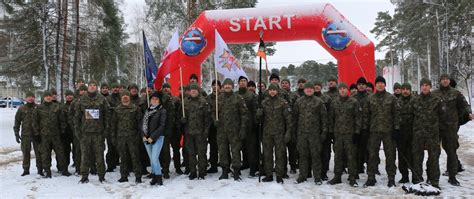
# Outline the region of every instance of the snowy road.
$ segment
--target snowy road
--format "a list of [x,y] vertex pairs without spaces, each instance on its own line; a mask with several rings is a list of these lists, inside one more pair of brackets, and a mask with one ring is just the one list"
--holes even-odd
[[[12,128],[14,119],[15,110],[0,108],[0,198],[54,198],[75,197],[126,198],[149,198],[154,197],[177,198],[193,198],[197,197],[218,198],[224,197],[251,198],[284,198],[293,197],[304,198],[324,196],[349,197],[372,197],[387,198],[410,197],[414,195],[406,195],[399,184],[396,188],[388,188],[386,177],[383,152],[381,150],[381,163],[379,169],[383,175],[377,177],[377,183],[375,187],[365,188],[360,187],[356,188],[350,187],[347,183],[347,175],[343,176],[343,184],[332,186],[325,184],[318,186],[311,181],[301,184],[294,184],[297,175],[290,175],[290,179],[285,180],[285,184],[269,183],[258,183],[258,178],[247,178],[248,170],[243,171],[243,182],[236,182],[229,180],[217,181],[219,174],[209,174],[205,180],[199,180],[189,181],[186,176],[171,175],[171,179],[164,181],[164,186],[152,188],[149,184],[149,179],[145,179],[144,183],[136,185],[132,176],[129,183],[118,183],[119,175],[118,171],[106,174],[107,182],[102,184],[98,182],[97,176],[90,176],[90,184],[78,184],[79,176],[63,177],[58,174],[53,165],[53,179],[41,179],[35,172],[35,161],[31,161],[31,175],[24,177],[19,177],[22,172],[20,145],[16,144]],[[441,176],[440,183],[442,190],[441,196],[448,197],[474,197],[474,147],[474,121],[462,127],[460,131],[460,138],[461,146],[459,150],[459,156],[467,171],[460,173],[458,178],[462,186],[454,187],[448,184],[446,176]],[[446,171],[446,154],[442,152],[440,160],[441,172]],[[361,175],[361,179],[357,181],[361,186],[366,180],[366,175]],[[397,174],[396,181],[402,177]],[[331,168],[329,178],[333,176]]]

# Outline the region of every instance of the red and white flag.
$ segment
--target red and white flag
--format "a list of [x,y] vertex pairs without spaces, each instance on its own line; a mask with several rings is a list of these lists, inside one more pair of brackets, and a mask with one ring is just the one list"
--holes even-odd
[[168,74],[178,69],[179,67],[178,65],[179,55],[178,51],[179,47],[179,35],[177,30],[173,35],[168,45],[166,50],[163,55],[157,72],[154,86],[156,90],[161,90],[164,79]]

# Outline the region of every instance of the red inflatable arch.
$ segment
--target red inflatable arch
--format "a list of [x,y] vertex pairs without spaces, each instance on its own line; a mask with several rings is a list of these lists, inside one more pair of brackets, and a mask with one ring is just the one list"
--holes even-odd
[[[227,43],[235,44],[259,42],[259,32],[263,30],[263,38],[265,42],[270,42],[304,40],[315,40],[333,56],[337,59],[339,82],[354,83],[361,76],[366,77],[368,81],[373,81],[375,75],[374,44],[330,4],[312,4],[314,5],[293,6],[266,8],[257,8],[203,11],[188,30],[199,30],[206,43],[199,53],[192,55],[187,54],[180,41],[179,63],[182,68],[183,84],[188,84],[191,73],[200,76],[201,64],[215,48],[215,28]],[[173,94],[178,94],[180,76],[179,69],[171,72],[170,82]],[[183,37],[190,34],[186,34],[179,40],[183,42]]]

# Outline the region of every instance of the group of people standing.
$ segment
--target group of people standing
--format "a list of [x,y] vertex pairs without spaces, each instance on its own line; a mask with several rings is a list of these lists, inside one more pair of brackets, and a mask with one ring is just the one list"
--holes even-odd
[[[244,77],[237,79],[238,90],[234,88],[235,82],[230,79],[212,81],[212,92],[208,95],[198,84],[198,76],[191,75],[189,85],[181,87],[179,96],[172,96],[170,85],[165,83],[160,91],[149,89],[140,90],[136,84],[132,84],[126,89],[122,85],[113,83],[110,92],[108,84],[103,83],[98,91],[96,82],[90,81],[86,87],[83,80],[78,82],[76,92],[65,91],[65,103],[56,102],[56,91],[44,91],[41,105],[36,105],[34,93],[26,92],[26,105],[19,108],[15,118],[14,132],[23,152],[23,175],[29,174],[31,144],[35,150],[37,173],[51,179],[51,150],[55,151],[58,171],[65,176],[71,175],[68,171],[71,154],[76,172],[82,176],[80,183],[87,183],[89,173],[98,174],[100,183],[104,181],[106,172],[113,172],[119,165],[121,177],[118,182],[127,182],[129,173],[134,172],[137,184],[142,182],[142,174],[152,179],[151,184],[163,185],[163,179],[170,179],[170,164],[172,160],[177,175],[187,174],[190,180],[205,179],[207,173],[217,173],[220,166],[222,172],[218,180],[228,179],[230,173],[234,180],[241,181],[241,170],[249,169],[249,177],[263,176],[262,182],[274,181],[274,174],[279,184],[289,177],[288,172],[295,174],[300,170],[295,183],[301,183],[312,177],[318,186],[327,180],[329,184],[342,184],[342,175],[347,172],[350,186],[358,186],[359,173],[367,173],[368,177],[364,186],[375,186],[378,170],[380,146],[383,142],[389,187],[395,186],[396,163],[398,150],[398,168],[402,176],[400,183],[410,182],[409,171],[411,171],[413,184],[422,182],[424,151],[428,149],[427,180],[431,185],[439,188],[440,171],[439,167],[440,143],[447,154],[447,174],[452,185],[459,186],[456,176],[459,162],[456,151],[459,145],[457,132],[460,126],[473,119],[470,107],[461,93],[450,85],[449,75],[441,75],[439,88],[433,91],[431,81],[427,79],[420,80],[420,95],[413,94],[410,83],[396,84],[393,95],[385,90],[386,84],[384,77],[376,77],[374,88],[362,77],[351,87],[332,78],[328,82],[328,92],[322,93],[323,83],[298,79],[297,91],[291,91],[290,80],[281,80],[277,74],[271,74],[268,87],[264,82],[258,83],[258,95],[256,83]],[[332,151],[334,154],[334,176],[330,181],[327,174]],[[146,169],[151,165],[151,173]]]

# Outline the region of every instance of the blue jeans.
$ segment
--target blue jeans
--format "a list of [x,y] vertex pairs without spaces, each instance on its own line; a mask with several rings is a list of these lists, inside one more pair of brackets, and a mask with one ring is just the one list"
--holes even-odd
[[160,136],[153,144],[145,144],[145,147],[147,152],[150,159],[151,166],[152,170],[152,173],[156,175],[162,175],[160,162],[159,159],[160,154],[163,144],[164,136]]

